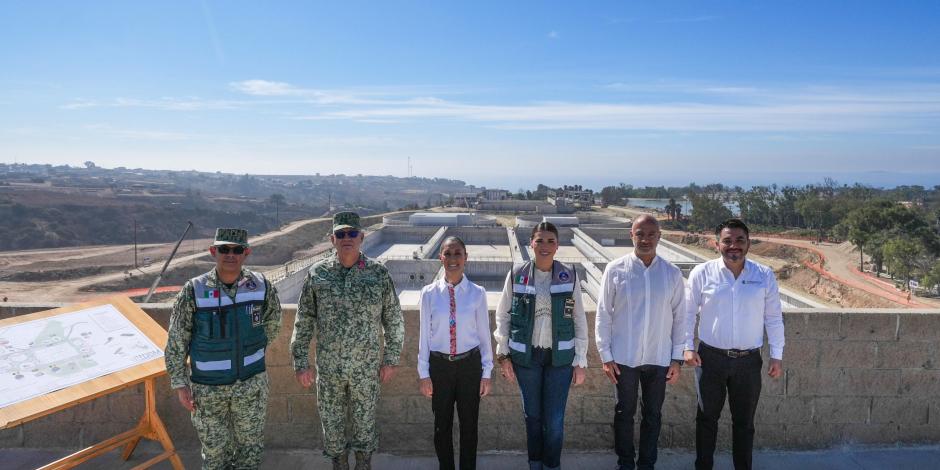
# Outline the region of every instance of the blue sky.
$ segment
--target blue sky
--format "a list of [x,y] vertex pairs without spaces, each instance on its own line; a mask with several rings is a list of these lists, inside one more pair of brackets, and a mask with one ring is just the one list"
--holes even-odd
[[858,181],[876,185],[940,183],[940,1],[639,2],[305,2],[116,2],[19,2],[5,5],[0,21],[0,161],[81,165],[87,159],[99,165],[266,174],[358,173],[406,176],[409,156],[416,175],[458,178],[475,184],[516,189],[542,183],[600,186],[622,182],[636,185],[722,182],[728,184],[807,183],[829,176],[846,183]]

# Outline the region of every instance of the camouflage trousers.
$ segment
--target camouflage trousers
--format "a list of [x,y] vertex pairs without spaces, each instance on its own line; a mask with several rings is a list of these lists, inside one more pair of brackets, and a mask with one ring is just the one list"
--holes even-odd
[[[377,449],[378,439],[376,428],[375,413],[379,390],[378,373],[364,374],[317,376],[318,409],[323,430],[323,440],[324,454],[331,458],[345,454],[350,449],[356,451],[373,452]],[[346,439],[347,419],[351,414],[351,438]]]
[[265,371],[244,381],[240,381],[230,385],[214,385],[192,384],[192,388],[196,409],[192,416],[194,426],[201,443],[201,451],[203,459],[202,470],[233,469],[257,469],[261,462],[264,445],[263,433],[267,406],[269,380]]

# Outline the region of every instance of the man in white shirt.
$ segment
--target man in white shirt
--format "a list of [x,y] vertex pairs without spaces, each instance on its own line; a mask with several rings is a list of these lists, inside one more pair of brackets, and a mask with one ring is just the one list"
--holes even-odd
[[784,343],[784,327],[777,283],[773,271],[768,267],[745,258],[750,245],[748,227],[740,219],[728,219],[718,226],[715,231],[721,258],[704,263],[694,268],[690,274],[687,288],[688,330],[693,331],[697,316],[699,320],[698,336],[700,340],[698,353],[693,351],[693,338],[689,336],[685,358],[688,364],[697,366],[698,407],[696,421],[696,469],[712,469],[720,415],[727,394],[732,418],[733,461],[736,470],[751,469],[755,413],[760,393],[762,360],[760,355],[765,329],[770,347],[769,377],[776,379],[782,374],[782,359]]
[[[607,264],[602,278],[597,308],[595,334],[604,372],[616,387],[617,399],[614,418],[615,444],[619,469],[653,469],[657,459],[657,444],[661,426],[661,411],[667,383],[675,383],[678,379],[687,341],[685,317],[685,288],[681,271],[675,265],[655,255],[661,233],[658,222],[653,216],[643,214],[634,220],[631,231],[635,252]],[[634,421],[639,389],[642,389],[642,419],[640,431],[638,459],[633,443]]]

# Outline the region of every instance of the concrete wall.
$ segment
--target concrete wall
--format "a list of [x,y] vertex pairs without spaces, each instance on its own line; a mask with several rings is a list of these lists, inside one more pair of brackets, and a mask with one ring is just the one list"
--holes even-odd
[[631,230],[628,228],[607,228],[585,227],[581,227],[582,232],[589,236],[599,243],[604,239],[612,240],[616,241],[614,246],[633,246],[631,236]]
[[386,226],[379,231],[382,235],[382,243],[423,244],[438,230],[438,226],[424,227],[390,226]]
[[595,259],[601,259],[610,260],[614,258],[603,246],[577,227],[572,229],[573,235],[573,244],[587,257]]
[[[805,449],[852,444],[886,444],[940,441],[940,311],[840,310],[786,311],[787,342],[784,377],[775,381],[765,377],[757,418],[757,447]],[[141,386],[66,410],[0,433],[0,445],[7,448],[26,447],[81,448],[134,426],[138,420],[143,401]],[[381,451],[395,453],[432,453],[433,418],[429,401],[418,394],[416,381],[417,311],[404,312],[407,331],[402,366],[394,380],[383,388],[378,411]],[[271,389],[265,439],[269,448],[321,448],[321,435],[314,394],[297,386],[287,350],[295,308],[286,305],[282,333],[267,355]],[[601,372],[592,339],[586,384],[571,389],[566,418],[566,450],[612,448],[613,389]],[[482,451],[499,449],[525,451],[525,433],[517,386],[495,375],[493,395],[482,400],[479,445]],[[684,368],[679,384],[669,387],[663,410],[662,448],[694,448],[694,419],[696,402],[691,369]],[[192,449],[197,446],[189,415],[178,403],[165,377],[158,380],[158,409],[177,447]],[[148,304],[143,307],[166,328],[170,304]],[[0,318],[53,307],[19,307],[7,305],[0,308]],[[719,436],[721,448],[730,446],[730,420],[726,409]],[[589,325],[593,325],[593,313],[589,313]]]
[[514,212],[536,212],[542,214],[554,214],[558,212],[556,206],[544,201],[516,200],[505,200],[501,201],[483,201],[478,204],[477,208],[481,210],[503,211]]
[[444,238],[447,232],[447,227],[441,226],[437,230],[426,243],[422,246],[421,251],[425,259],[432,259],[439,260],[440,245]]
[[506,245],[509,243],[507,237],[507,231],[501,227],[486,228],[468,227],[450,227],[447,231],[446,236],[459,236],[467,245],[483,245],[487,244],[494,245]]
[[289,276],[275,283],[277,289],[279,300],[283,303],[297,303],[302,290],[304,281],[310,268],[297,271],[293,273]]
[[403,290],[416,290],[433,281],[436,277],[441,267],[441,262],[435,259],[433,260],[386,260],[385,265],[389,271],[396,289],[400,292]]

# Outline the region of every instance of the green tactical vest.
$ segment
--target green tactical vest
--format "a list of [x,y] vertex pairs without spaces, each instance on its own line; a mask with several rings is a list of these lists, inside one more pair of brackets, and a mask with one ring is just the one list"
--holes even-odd
[[192,382],[209,385],[224,385],[247,379],[265,370],[265,351],[267,342],[262,319],[266,287],[266,280],[259,274],[251,273],[239,281],[234,301],[218,287],[207,287],[208,273],[192,279],[196,304],[193,333],[190,341],[191,375]]
[[[552,366],[572,365],[575,353],[575,335],[573,314],[574,310],[574,301],[573,294],[578,287],[576,271],[555,260],[552,267],[551,294],[552,324]],[[534,284],[534,263],[529,261],[512,271],[513,300],[510,312],[510,323],[509,342],[510,356],[514,364],[530,366],[532,352],[532,339],[535,316],[536,292]]]

